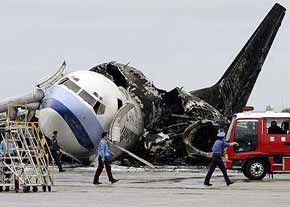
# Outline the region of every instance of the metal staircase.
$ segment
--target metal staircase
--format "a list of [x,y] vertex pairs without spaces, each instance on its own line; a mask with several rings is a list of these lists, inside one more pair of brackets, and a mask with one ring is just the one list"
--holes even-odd
[[5,134],[1,134],[2,141],[1,142],[0,166],[0,191],[8,191],[13,189],[17,192],[22,188],[24,192],[28,192],[31,190],[34,192],[38,191],[38,187],[42,187],[42,191],[51,191],[51,187],[54,179],[53,173],[54,165],[50,150],[45,138],[42,134],[38,126],[38,123],[32,122],[22,122],[8,121],[5,125]]

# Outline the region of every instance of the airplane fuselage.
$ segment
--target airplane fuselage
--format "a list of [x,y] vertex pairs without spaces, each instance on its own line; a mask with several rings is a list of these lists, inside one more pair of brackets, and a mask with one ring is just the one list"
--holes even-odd
[[[131,101],[111,80],[100,74],[89,71],[76,71],[66,75],[46,92],[44,99],[42,101],[39,114],[39,124],[43,132],[46,136],[51,138],[54,131],[58,131],[58,141],[65,151],[79,158],[87,158],[95,155],[98,144],[101,138],[101,132],[108,131],[113,118],[117,111],[121,108],[124,103]],[[137,131],[137,132],[140,137],[141,131]]]

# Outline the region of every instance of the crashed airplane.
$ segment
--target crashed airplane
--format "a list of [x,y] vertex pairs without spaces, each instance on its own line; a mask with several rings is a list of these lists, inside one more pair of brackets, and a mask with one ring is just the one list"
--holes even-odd
[[[88,71],[80,71],[64,74],[65,63],[53,76],[37,85],[33,92],[21,97],[11,98],[0,102],[0,112],[5,113],[12,104],[27,104],[27,112],[29,117],[38,119],[39,125],[46,137],[51,138],[54,130],[59,132],[58,142],[67,153],[83,161],[94,161],[97,147],[102,131],[109,131],[114,144],[112,146],[116,159],[124,152],[117,147],[133,150],[135,154],[160,164],[167,163],[173,163],[176,159],[201,155],[205,155],[209,152],[216,133],[220,126],[219,122],[235,113],[240,112],[247,102],[261,69],[285,14],[285,8],[276,3],[218,82],[214,85],[208,88],[187,92],[180,88],[167,91],[157,88],[144,76],[142,72],[131,66],[115,62],[105,63],[94,67]],[[15,118],[21,108],[17,107],[10,107],[10,118]]]

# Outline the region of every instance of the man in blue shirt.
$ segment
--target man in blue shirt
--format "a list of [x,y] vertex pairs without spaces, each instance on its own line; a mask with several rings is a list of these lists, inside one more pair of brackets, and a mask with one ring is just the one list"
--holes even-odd
[[12,156],[15,155],[16,151],[15,153],[15,145],[12,139],[12,136],[10,130],[6,130],[5,132],[4,141],[3,139],[0,143],[0,157],[8,156],[8,154]]
[[101,141],[99,142],[98,149],[98,167],[97,169],[94,177],[93,184],[101,184],[99,181],[99,177],[101,174],[105,165],[106,170],[109,180],[112,184],[117,182],[119,181],[118,179],[114,179],[111,172],[111,169],[109,157],[112,156],[112,153],[109,148],[108,143],[109,137],[107,132],[103,132]]
[[222,172],[227,185],[228,186],[234,183],[229,179],[229,178],[227,174],[226,169],[223,162],[222,158],[225,147],[226,148],[230,146],[237,145],[239,144],[236,142],[229,143],[224,141],[225,133],[222,131],[217,134],[217,139],[214,144],[212,148],[213,155],[212,156],[212,160],[209,166],[209,170],[206,176],[204,183],[204,185],[210,186],[213,184],[210,184],[210,179],[216,167],[218,166]]

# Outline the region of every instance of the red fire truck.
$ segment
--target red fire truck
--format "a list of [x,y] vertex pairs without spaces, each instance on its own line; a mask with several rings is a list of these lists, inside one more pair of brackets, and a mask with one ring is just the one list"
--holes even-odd
[[224,162],[228,169],[240,169],[247,178],[255,180],[263,179],[267,173],[271,174],[278,173],[290,173],[290,135],[289,131],[290,113],[261,112],[263,113],[255,112],[242,112],[244,113],[239,113],[234,117],[227,133],[226,140],[230,142],[238,142],[239,146],[230,147],[226,149]]

